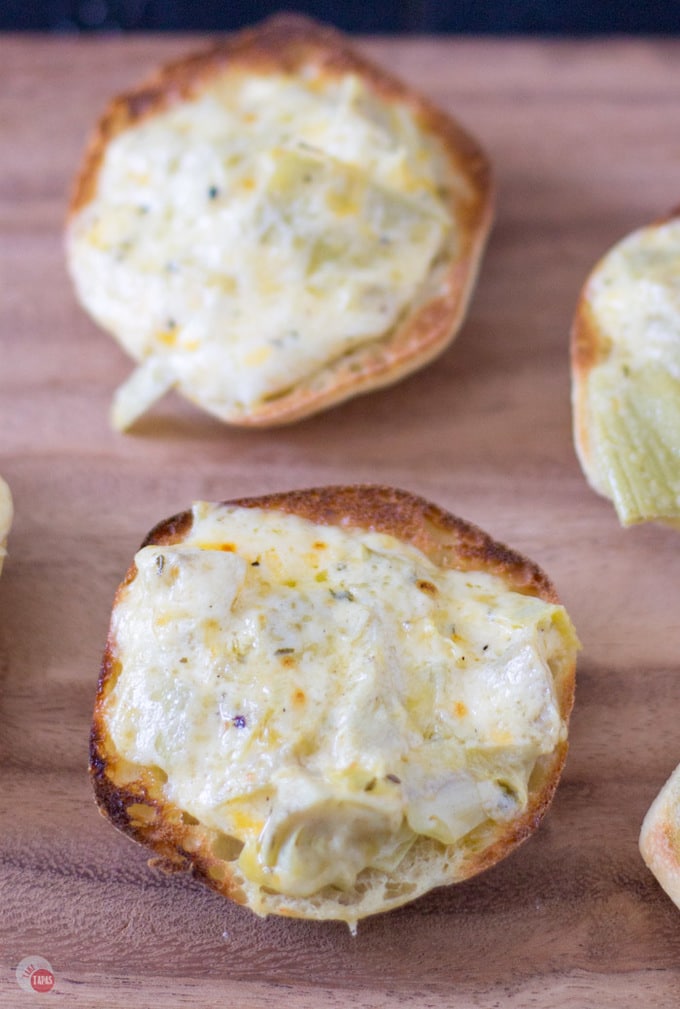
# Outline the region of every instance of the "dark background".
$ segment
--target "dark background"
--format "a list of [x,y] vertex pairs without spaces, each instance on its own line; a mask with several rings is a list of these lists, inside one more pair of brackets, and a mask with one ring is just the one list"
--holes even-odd
[[[600,35],[605,34],[680,34],[680,0],[524,0],[362,0],[311,0],[293,4],[295,9],[332,23],[347,31],[392,33],[441,31],[476,34]],[[48,31],[52,32],[158,30],[181,31],[205,31],[233,29],[260,19],[280,8],[278,4],[254,0],[89,0],[0,0],[0,30]]]

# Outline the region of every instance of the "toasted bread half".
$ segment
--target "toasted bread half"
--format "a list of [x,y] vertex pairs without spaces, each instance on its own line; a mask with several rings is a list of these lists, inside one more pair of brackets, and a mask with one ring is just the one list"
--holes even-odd
[[572,331],[572,381],[574,438],[581,465],[592,488],[612,500],[623,526],[653,520],[675,525],[680,521],[680,295],[677,283],[680,266],[680,217],[675,215],[634,231],[613,247],[595,266],[580,295]]
[[645,863],[674,903],[680,908],[680,765],[671,775],[648,810],[642,825],[640,836],[640,850]]
[[11,526],[13,517],[13,507],[12,500],[9,488],[4,480],[0,477],[0,570],[1,572],[6,553],[7,540]]
[[416,496],[384,486],[318,488],[218,504],[203,503],[156,526],[144,542],[117,593],[98,689],[91,739],[91,774],[99,808],[119,830],[155,851],[156,864],[169,870],[189,870],[215,890],[261,915],[345,920],[352,928],[360,918],[396,907],[437,886],[465,879],[501,860],[536,829],[553,796],[567,751],[567,725],[573,700],[576,636],[549,580],[537,566],[468,523]]
[[297,420],[356,394],[389,384],[427,363],[445,348],[462,323],[493,213],[489,163],[479,144],[446,113],[353,50],[340,33],[299,16],[282,15],[227,38],[206,51],[164,67],[139,87],[112,100],[94,131],[75,185],[67,229],[67,258],[80,302],[111,333],[140,365],[114,400],[113,423],[123,429],[171,387],[221,419],[237,425],[275,425]]

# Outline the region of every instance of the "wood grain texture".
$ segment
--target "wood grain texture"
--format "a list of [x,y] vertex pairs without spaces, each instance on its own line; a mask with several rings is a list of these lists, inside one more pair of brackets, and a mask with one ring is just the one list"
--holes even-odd
[[[496,164],[499,212],[468,321],[455,344],[435,364],[394,388],[359,399],[291,428],[267,432],[233,431],[170,396],[129,436],[115,435],[106,425],[110,395],[130,367],[119,348],[91,324],[74,302],[63,264],[61,234],[68,190],[87,130],[111,93],[139,80],[154,64],[195,47],[196,38],[60,41],[7,38],[0,43],[0,470],[12,487],[17,513],[0,591],[0,1000],[11,1009],[38,999],[18,990],[13,969],[26,954],[47,957],[57,978],[51,998],[67,1006],[218,1006],[329,1009],[353,1003],[367,1007],[676,1007],[680,990],[679,915],[637,855],[637,838],[644,811],[680,757],[679,534],[653,527],[621,531],[611,506],[588,490],[573,453],[569,402],[568,333],[578,291],[594,260],[617,238],[676,205],[680,125],[680,42],[569,43],[432,40],[366,42],[365,51],[421,88],[475,131]],[[354,940],[343,925],[258,919],[187,879],[163,877],[147,869],[145,853],[112,830],[95,809],[86,772],[89,722],[113,592],[137,546],[154,523],[201,497],[222,499],[302,486],[369,480],[403,486],[476,523],[537,561],[553,579],[584,641],[566,772],[551,811],[536,836],[504,863],[478,878],[362,924]]]

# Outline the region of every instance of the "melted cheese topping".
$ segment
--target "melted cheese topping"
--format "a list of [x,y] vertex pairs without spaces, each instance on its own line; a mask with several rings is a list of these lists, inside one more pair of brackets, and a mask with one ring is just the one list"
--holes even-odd
[[590,453],[582,462],[595,488],[612,499],[623,524],[659,519],[673,523],[680,521],[680,221],[674,220],[662,226],[652,226],[635,231],[609,251],[593,272],[586,294],[604,346],[604,356],[588,374],[587,397],[590,420]]
[[667,224],[637,230],[615,246],[600,263],[589,285],[588,296],[599,325],[610,344],[609,357],[614,365],[620,365],[626,361],[636,367],[646,363],[661,363],[676,379],[680,380],[680,221],[675,220]]
[[0,477],[0,571],[2,570],[3,562],[6,555],[6,545],[13,518],[13,509],[12,500],[9,488],[6,483]]
[[116,335],[130,354],[143,363],[140,374],[120,394],[113,415],[118,426],[126,426],[172,384],[219,416],[231,418],[283,393],[358,346],[389,333],[418,294],[444,244],[456,244],[440,187],[445,182],[444,155],[421,131],[408,107],[389,105],[370,93],[355,76],[323,81],[310,73],[305,80],[279,75],[232,74],[209,85],[198,98],[180,103],[120,134],[107,147],[94,199],[76,216],[69,233],[70,266],[81,300],[101,325]]
[[120,594],[111,627],[121,670],[106,701],[104,717],[115,749],[132,764],[158,767],[167,775],[166,794],[179,807],[243,846],[237,863],[247,879],[291,896],[307,896],[327,885],[349,888],[363,868],[394,869],[419,834],[452,845],[485,821],[507,822],[527,807],[529,778],[540,755],[551,753],[567,734],[555,694],[553,667],[573,659],[577,639],[563,608],[507,590],[501,580],[487,574],[441,570],[419,551],[388,535],[321,526],[281,513],[200,503],[195,506],[192,532],[180,546],[147,546],[136,555],[137,575]]

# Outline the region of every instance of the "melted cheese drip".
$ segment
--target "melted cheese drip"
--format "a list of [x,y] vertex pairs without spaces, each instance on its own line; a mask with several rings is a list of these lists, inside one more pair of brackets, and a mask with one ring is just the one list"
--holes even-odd
[[556,700],[551,664],[573,657],[576,637],[563,608],[508,591],[500,580],[487,574],[440,570],[417,550],[387,535],[319,526],[283,513],[195,504],[193,529],[181,546],[147,546],[136,555],[137,577],[123,590],[114,613],[113,638],[122,669],[106,702],[105,719],[115,749],[132,764],[160,767],[167,775],[167,797],[204,824],[243,843],[238,863],[246,878],[291,896],[308,896],[326,885],[349,888],[364,867],[394,868],[419,834],[453,844],[482,822],[511,820],[527,806],[529,778],[539,756],[551,753],[567,733]]
[[108,145],[94,198],[75,218],[69,233],[70,265],[81,300],[100,324],[118,337],[131,355],[142,363],[141,375],[121,390],[113,415],[118,426],[124,427],[173,384],[219,416],[230,417],[280,395],[354,348],[389,332],[418,293],[444,243],[452,244],[451,222],[438,188],[444,178],[443,155],[422,133],[406,106],[390,106],[371,95],[354,75],[328,80],[234,74],[209,86],[196,100],[182,102],[122,133]]
[[12,500],[9,488],[6,483],[0,477],[0,571],[2,570],[3,562],[6,555],[6,545],[13,518],[13,509]]

